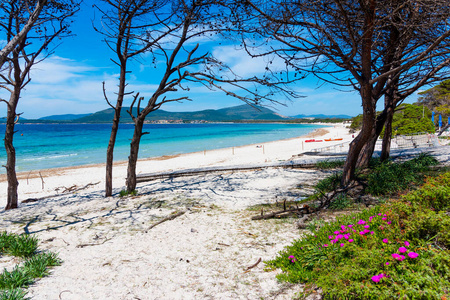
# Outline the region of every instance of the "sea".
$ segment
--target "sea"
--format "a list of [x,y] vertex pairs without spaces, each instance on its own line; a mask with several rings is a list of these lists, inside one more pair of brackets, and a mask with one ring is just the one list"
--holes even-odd
[[[301,136],[323,126],[310,124],[296,124],[274,123],[267,124],[241,123],[208,123],[204,124],[145,124],[144,131],[150,132],[142,137],[139,153],[139,158],[148,158],[166,155],[171,155],[260,143]],[[14,139],[14,145],[16,149],[16,170],[19,172],[52,168],[104,163],[106,159],[106,152],[111,130],[111,124],[17,124]],[[129,146],[133,133],[134,124],[120,124],[114,154],[114,161],[126,161],[129,154]],[[0,164],[4,165],[6,161],[6,150],[1,146],[0,151]],[[0,125],[0,133],[4,133],[5,125]],[[5,168],[1,168],[0,173],[5,173]]]

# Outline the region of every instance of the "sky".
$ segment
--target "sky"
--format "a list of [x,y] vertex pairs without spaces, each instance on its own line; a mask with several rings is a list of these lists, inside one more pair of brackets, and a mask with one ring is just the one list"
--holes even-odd
[[[98,24],[99,17],[92,7],[93,0],[83,1],[81,9],[75,17],[71,29],[75,35],[61,40],[60,44],[55,48],[54,53],[34,67],[31,73],[31,81],[22,93],[17,112],[22,113],[24,118],[33,119],[51,115],[91,113],[108,108],[102,89],[102,82],[105,81],[107,93],[112,101],[114,97],[114,93],[117,89],[119,68],[110,60],[116,56],[102,40],[103,36],[93,30],[93,22]],[[355,116],[362,113],[360,96],[355,92],[343,91],[330,84],[324,85],[312,76],[296,83],[294,88],[304,97],[287,102],[283,97],[276,99],[285,105],[266,103],[269,108],[282,115],[289,116],[301,114],[307,115],[316,114],[336,115],[341,114]],[[192,101],[168,103],[160,108],[169,111],[194,111],[206,109],[216,109],[244,104],[239,100],[225,95],[219,91],[210,91],[204,87],[196,86],[188,93]],[[226,63],[239,75],[261,74],[264,63],[263,59],[252,59],[229,43],[219,43],[212,41],[200,41],[202,47]],[[128,78],[128,91],[140,92],[140,96],[150,96],[159,82],[162,65],[158,64],[154,67],[144,56],[131,66],[131,73]],[[0,116],[6,115],[6,107],[0,103]],[[7,99],[8,95],[5,90],[0,90],[0,97]],[[131,103],[132,96],[128,96],[124,103],[125,107]],[[406,103],[413,103],[418,96],[412,96]]]

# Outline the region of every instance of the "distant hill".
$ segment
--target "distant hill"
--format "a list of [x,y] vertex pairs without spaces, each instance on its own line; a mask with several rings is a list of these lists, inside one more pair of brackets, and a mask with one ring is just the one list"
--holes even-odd
[[346,115],[340,114],[342,115],[327,115],[321,114],[307,115],[301,114],[299,115],[291,116],[291,118],[296,118],[300,119],[304,118],[308,118],[327,119],[334,119],[332,118],[339,119],[351,119],[352,117],[353,116]]
[[[285,118],[267,108],[261,107],[255,108],[245,104],[243,105],[237,106],[215,110],[211,109],[191,112],[171,112],[159,109],[149,114],[146,119],[150,121],[161,120],[177,120],[192,121],[196,120],[213,121],[225,121],[248,120],[281,120]],[[114,114],[114,110],[109,108],[75,120],[76,122],[95,123],[103,123],[112,121]],[[123,107],[121,115],[121,122],[132,122],[131,118],[127,112],[128,107]]]
[[53,115],[40,118],[39,120],[43,120],[62,121],[70,121],[78,119],[91,115],[92,114],[65,114],[61,115]]

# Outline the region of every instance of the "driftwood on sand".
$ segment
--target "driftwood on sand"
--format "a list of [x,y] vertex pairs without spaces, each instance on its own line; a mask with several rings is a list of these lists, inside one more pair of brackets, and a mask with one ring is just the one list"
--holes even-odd
[[160,224],[167,221],[172,220],[186,213],[186,211],[179,211],[181,212],[174,213],[163,219],[150,226],[147,230],[146,233],[151,229]]
[[97,182],[95,183],[90,183],[85,185],[81,187],[79,187],[76,185],[66,188],[64,188],[64,191],[60,194],[55,194],[42,197],[38,198],[28,198],[20,202],[23,203],[31,203],[50,198],[56,197],[62,195],[62,194],[73,193],[86,189],[91,186],[94,186],[100,183],[101,182]]
[[295,206],[296,207],[290,206],[288,209],[286,206],[286,200],[284,200],[283,205],[283,210],[281,210],[265,214],[263,209],[261,209],[261,214],[256,216],[254,216],[250,219],[255,220],[259,220],[275,218],[281,218],[286,217],[290,215],[295,214],[299,216],[303,216],[305,213],[308,214],[314,211],[309,207],[309,206],[305,204],[301,207]]

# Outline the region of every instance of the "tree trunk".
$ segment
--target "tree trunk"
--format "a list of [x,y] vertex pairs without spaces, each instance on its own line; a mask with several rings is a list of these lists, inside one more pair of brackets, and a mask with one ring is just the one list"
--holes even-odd
[[375,130],[364,147],[363,148],[359,156],[356,168],[363,169],[363,168],[367,168],[369,165],[370,159],[372,158],[376,143],[377,140],[382,131],[386,118],[386,109],[377,117],[376,121]]
[[115,112],[112,127],[109,141],[107,149],[106,160],[106,166],[105,189],[105,197],[108,197],[112,195],[112,182],[113,160],[113,155],[117,134],[119,127],[120,118],[123,100],[124,98],[126,82],[126,62],[123,62],[121,66],[120,76],[119,83],[119,91],[115,108],[114,107]]
[[371,82],[372,74],[372,52],[374,25],[376,6],[377,2],[374,0],[368,0],[366,10],[364,13],[364,34],[362,39],[361,62],[361,77],[359,81],[360,87],[360,92],[363,109],[363,113],[362,128],[360,133],[350,144],[348,155],[344,166],[341,184],[342,186],[346,186],[354,179],[357,161],[363,148],[367,143],[375,131],[376,117],[376,100],[373,95],[373,86]]
[[141,137],[142,137],[143,133],[142,131],[145,117],[138,116],[135,120],[135,125],[133,137],[130,146],[130,154],[128,158],[127,179],[126,178],[127,187],[127,191],[130,192],[134,191],[136,188],[136,168]]
[[385,128],[385,132],[383,138],[382,147],[382,151],[380,157],[383,162],[388,159],[390,155],[390,150],[392,134],[392,126],[393,118],[396,106],[399,101],[397,93],[398,89],[398,80],[394,80],[392,84],[387,93],[385,97],[385,109],[386,113]]
[[7,190],[7,204],[5,210],[17,208],[18,206],[18,192],[17,192],[19,183],[18,182],[15,169],[16,163],[16,158],[15,149],[13,145],[13,141],[16,113],[15,114],[18,98],[19,100],[19,95],[14,89],[14,93],[11,94],[11,98],[8,104],[7,119],[6,126],[4,143],[7,155],[7,162],[5,166],[7,175],[7,181],[8,185]]
[[[350,147],[344,167],[341,185],[346,187],[354,178],[355,172],[358,160],[361,154],[367,157],[370,151],[370,147],[365,147],[371,140],[375,134],[376,116],[375,107],[369,107],[370,105],[363,111],[363,123],[361,131],[355,139],[350,143]],[[371,149],[372,153],[373,153],[373,148]],[[362,151],[364,147],[364,152]]]
[[389,159],[390,155],[390,150],[392,134],[392,124],[394,112],[394,108],[393,106],[388,108],[387,117],[385,124],[385,130],[382,143],[382,150],[381,155],[380,157],[382,161]]

